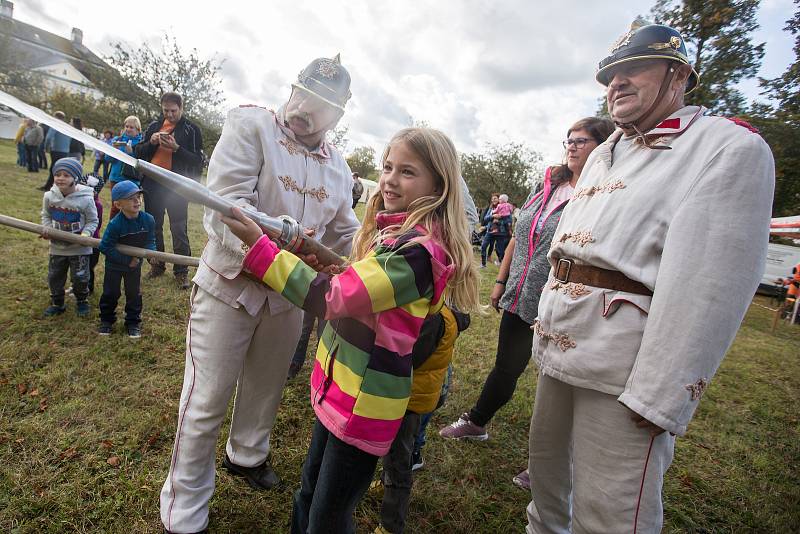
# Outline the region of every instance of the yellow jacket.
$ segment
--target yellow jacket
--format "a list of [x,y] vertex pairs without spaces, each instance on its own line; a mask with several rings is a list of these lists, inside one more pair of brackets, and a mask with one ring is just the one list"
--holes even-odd
[[453,356],[454,344],[459,332],[455,317],[448,307],[444,306],[440,312],[444,321],[444,333],[431,356],[413,372],[412,391],[407,410],[419,414],[425,414],[433,411],[437,405],[448,366]]
[[22,122],[19,127],[15,137],[15,143],[19,144],[23,142],[23,139],[25,131],[27,126],[26,126],[25,122]]

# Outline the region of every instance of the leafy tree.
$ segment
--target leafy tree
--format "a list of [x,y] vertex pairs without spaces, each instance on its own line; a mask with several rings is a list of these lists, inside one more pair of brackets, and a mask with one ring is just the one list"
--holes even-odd
[[796,123],[800,122],[800,0],[794,0],[798,8],[792,19],[788,19],[784,29],[794,35],[795,39],[794,49],[795,55],[795,62],[789,66],[784,74],[772,80],[761,79],[761,86],[765,88],[764,94],[777,102],[777,111]]
[[667,24],[679,30],[686,41],[689,57],[700,76],[700,83],[697,89],[686,97],[687,104],[700,104],[719,114],[742,114],[746,109],[745,97],[734,87],[740,80],[756,76],[764,54],[764,43],[753,44],[750,39],[751,33],[758,28],[757,15],[759,0],[657,0],[652,12],[657,23]]
[[770,103],[754,105],[747,117],[750,122],[758,128],[772,150],[775,161],[776,173],[775,196],[773,204],[773,216],[788,216],[800,214],[800,0],[795,0],[798,9],[792,18],[788,20],[784,29],[795,36],[795,60],[780,77],[770,80],[761,79],[761,85],[765,90],[762,94],[770,98]]
[[337,148],[340,153],[344,153],[349,141],[347,137],[349,130],[349,126],[340,124],[333,129],[328,131],[326,135],[328,142]]
[[120,101],[127,103],[129,111],[139,116],[144,125],[158,117],[160,113],[159,98],[165,91],[176,91],[184,97],[184,113],[198,124],[202,132],[207,154],[218,141],[224,119],[219,109],[224,100],[221,84],[221,63],[213,59],[202,59],[194,48],[187,53],[182,50],[174,37],[164,34],[159,50],[145,44],[134,50],[119,42],[112,43],[113,54],[105,58],[116,72],[95,72],[98,89]]
[[461,158],[462,174],[468,185],[476,205],[481,206],[488,204],[492,193],[505,193],[514,204],[519,205],[525,200],[536,183],[541,182],[543,174],[543,159],[541,154],[520,143],[510,143],[505,145],[488,144],[483,152],[462,154]]
[[600,118],[605,118],[611,120],[610,114],[608,110],[607,101],[605,94],[598,99],[598,108],[596,112],[596,116]]
[[92,128],[100,132],[107,128],[118,134],[121,129],[124,120],[129,114],[126,106],[113,98],[105,97],[98,99],[86,94],[70,92],[62,88],[58,88],[48,94],[46,98],[45,108],[51,113],[57,110],[63,111],[68,119],[74,117],[80,117],[85,128]]
[[366,146],[356,147],[346,159],[348,164],[353,172],[358,172],[361,177],[372,180],[377,180],[378,176],[378,171],[376,163],[376,154],[374,148]]

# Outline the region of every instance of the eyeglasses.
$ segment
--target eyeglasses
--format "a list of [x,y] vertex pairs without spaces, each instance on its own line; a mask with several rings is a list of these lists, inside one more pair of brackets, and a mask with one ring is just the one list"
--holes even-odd
[[575,147],[579,149],[584,147],[588,141],[592,141],[592,139],[584,138],[576,138],[572,139],[568,139],[562,142],[563,147],[567,150],[572,143]]

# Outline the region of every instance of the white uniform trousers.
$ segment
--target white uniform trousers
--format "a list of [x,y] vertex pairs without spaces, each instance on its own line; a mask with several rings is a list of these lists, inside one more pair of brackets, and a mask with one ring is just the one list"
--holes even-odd
[[206,528],[208,521],[208,503],[214,491],[216,447],[219,432],[235,387],[236,393],[229,438],[225,449],[233,463],[248,467],[257,466],[266,460],[269,450],[269,437],[280,403],[290,361],[297,343],[302,321],[302,310],[294,307],[283,313],[270,315],[268,302],[254,318],[242,308],[232,308],[195,285],[187,334],[185,372],[179,408],[176,436],[169,473],[160,494],[161,519],[167,529],[174,532],[197,532]]
[[667,431],[652,439],[647,430],[638,428],[630,418],[632,412],[618,401],[616,396],[570,385],[540,373],[530,431],[529,446],[529,466],[532,500],[527,508],[529,534],[558,533],[657,533],[661,530],[663,515],[661,496],[663,476],[672,461],[675,439]]

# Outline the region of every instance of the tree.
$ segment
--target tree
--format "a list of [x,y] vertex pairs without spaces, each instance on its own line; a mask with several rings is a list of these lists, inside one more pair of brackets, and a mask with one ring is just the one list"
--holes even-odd
[[337,125],[336,127],[326,133],[327,141],[331,144],[336,147],[341,154],[345,151],[349,141],[347,137],[349,130],[349,126],[345,125]]
[[792,19],[788,20],[784,29],[795,36],[795,60],[780,77],[770,80],[761,79],[761,86],[765,89],[762,94],[770,98],[770,104],[755,104],[746,118],[758,128],[772,150],[775,161],[775,170],[776,180],[773,207],[773,216],[790,216],[800,214],[800,0],[794,0],[798,8]]
[[700,104],[719,114],[742,114],[746,109],[745,97],[734,87],[740,80],[756,76],[764,54],[764,43],[751,44],[750,34],[759,27],[756,18],[759,0],[658,0],[652,11],[657,23],[667,24],[678,30],[686,41],[690,61],[700,76],[700,82],[696,90],[686,96],[686,104]]
[[799,7],[792,19],[788,19],[784,29],[794,35],[795,39],[794,51],[795,55],[795,62],[789,66],[784,74],[772,80],[761,79],[761,86],[766,90],[762,93],[777,102],[777,111],[796,123],[800,121],[800,0],[794,0]]
[[137,49],[131,49],[119,42],[112,43],[113,54],[105,58],[117,72],[97,73],[98,89],[120,101],[128,103],[129,110],[138,115],[144,124],[157,118],[160,112],[159,99],[164,92],[175,91],[184,97],[184,112],[201,128],[206,150],[209,154],[218,139],[224,119],[219,108],[224,100],[221,84],[221,64],[215,58],[202,59],[196,48],[185,54],[174,37],[164,34],[159,50],[145,43]]
[[595,115],[599,118],[603,118],[607,119],[612,120],[612,119],[608,110],[607,99],[605,95],[601,96],[603,97],[598,98],[598,108]]
[[476,205],[481,206],[488,204],[492,193],[506,193],[513,204],[519,205],[525,200],[536,183],[541,182],[543,174],[542,155],[521,143],[511,143],[504,145],[488,144],[483,152],[462,154],[461,158],[462,174],[468,185]]
[[374,148],[366,146],[356,147],[346,159],[349,166],[353,172],[358,172],[362,178],[373,180],[377,180],[378,170],[376,164],[376,156]]

